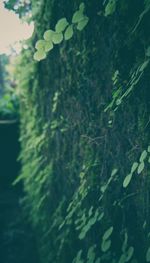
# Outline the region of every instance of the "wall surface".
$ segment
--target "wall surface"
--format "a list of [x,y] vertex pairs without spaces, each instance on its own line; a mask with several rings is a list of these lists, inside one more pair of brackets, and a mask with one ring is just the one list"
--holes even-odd
[[46,59],[40,62],[36,62],[32,59],[36,40],[41,39],[46,29],[54,29],[55,25],[60,18],[65,17],[70,21],[74,12],[78,8],[80,1],[62,0],[58,1],[42,0],[38,1],[32,0],[33,17],[35,22],[35,32],[30,48],[22,54],[22,74],[20,78],[21,95],[21,155],[22,165],[21,178],[23,179],[26,196],[26,208],[36,233],[42,263],[90,262],[101,263],[145,262],[149,256],[149,228],[150,224],[149,195],[149,150],[148,146],[149,138],[149,89],[150,81],[149,77],[150,69],[149,63],[150,57],[149,45],[150,37],[150,6],[149,1],[132,0],[110,1],[85,1],[86,13],[89,18],[89,22],[86,28],[81,32],[75,30],[72,39],[55,46]]

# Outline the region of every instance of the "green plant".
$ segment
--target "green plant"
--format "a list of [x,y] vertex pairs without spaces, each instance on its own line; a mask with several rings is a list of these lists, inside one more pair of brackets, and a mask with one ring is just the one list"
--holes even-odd
[[[21,97],[21,155],[22,169],[19,178],[23,180],[25,192],[25,206],[36,234],[41,262],[49,262],[64,263],[68,262],[121,263],[127,262],[138,263],[145,262],[145,258],[149,259],[149,241],[147,232],[149,227],[149,148],[144,148],[149,142],[149,103],[148,99],[149,89],[149,41],[147,29],[147,21],[149,21],[149,12],[145,13],[135,33],[131,33],[145,7],[144,2],[127,0],[119,1],[86,1],[86,7],[90,22],[89,29],[84,31],[83,37],[77,37],[72,41],[63,41],[62,39],[70,40],[76,29],[81,29],[87,19],[79,24],[84,5],[82,4],[73,16],[69,24],[68,18],[79,4],[74,1],[46,1],[40,0],[38,14],[35,18],[35,34],[31,43],[31,49],[24,51],[22,55],[22,61],[19,67],[19,85]],[[49,28],[49,23],[55,24],[56,18],[55,10],[59,11],[58,17],[63,17],[56,25],[54,30],[47,30],[42,39],[36,43],[37,51],[42,51],[42,58],[46,57],[48,53],[56,44],[61,43],[58,47],[59,52],[51,52],[51,58],[40,64],[31,59],[32,51],[35,44],[36,37],[40,38],[46,28]],[[33,0],[33,8],[37,13],[37,1]],[[143,230],[143,224],[146,220],[147,224]],[[95,15],[100,10],[100,15]],[[145,150],[141,154],[141,148]]]
[[16,119],[18,118],[19,108],[19,104],[18,97],[14,94],[16,93],[8,93],[4,94],[2,98],[0,100],[0,119]]
[[137,169],[137,174],[141,174],[144,169],[145,165],[145,160],[148,156],[148,163],[149,161],[150,155],[149,157],[150,151],[150,146],[148,146],[147,150],[144,150],[141,154],[139,160],[139,164],[138,162],[134,162],[131,168],[131,169],[130,173],[126,176],[123,182],[123,187],[125,188],[129,186],[127,185],[129,185],[133,175]]
[[85,28],[88,23],[89,19],[84,13],[85,8],[85,4],[83,3],[81,3],[78,10],[73,14],[72,21],[71,23],[68,22],[66,18],[61,18],[57,23],[55,27],[55,31],[50,29],[46,31],[45,31],[43,40],[38,40],[35,46],[35,47],[37,50],[34,55],[34,59],[38,61],[39,61],[46,58],[48,52],[52,50],[54,46],[54,45],[59,44],[63,41],[63,39],[67,41],[71,39],[74,33],[75,28],[80,31],[81,31]]

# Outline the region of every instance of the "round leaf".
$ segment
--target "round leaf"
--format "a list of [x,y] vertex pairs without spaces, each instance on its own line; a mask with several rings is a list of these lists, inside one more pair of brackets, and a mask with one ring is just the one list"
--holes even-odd
[[46,58],[46,53],[42,50],[37,51],[34,55],[34,59],[37,61],[38,61],[42,60]]
[[146,262],[150,262],[150,247],[149,247],[146,254]]
[[126,253],[126,262],[130,262],[129,261],[132,257],[134,252],[134,248],[133,247],[129,247],[128,251]]
[[98,217],[98,219],[96,220],[100,221],[104,216],[104,212],[102,212]]
[[128,174],[125,178],[123,182],[123,187],[126,188],[129,184],[132,178],[132,174]]
[[84,19],[84,16],[82,10],[81,9],[77,11],[76,11],[73,16],[72,19],[72,23],[77,23]]
[[111,177],[112,177],[118,172],[118,168],[117,170],[116,168],[112,170]]
[[126,255],[124,254],[122,254],[120,258],[118,263],[125,263],[126,261]]
[[119,106],[122,102],[122,100],[121,99],[117,99],[116,101],[116,105]]
[[72,38],[73,34],[73,26],[71,25],[69,26],[68,26],[65,32],[64,36],[65,40],[68,40]]
[[85,9],[85,4],[82,2],[79,7],[79,8],[83,13]]
[[83,230],[80,234],[79,237],[80,240],[84,239],[86,235],[87,232]]
[[60,44],[63,40],[63,34],[62,33],[58,33],[54,32],[52,36],[52,42],[55,44]]
[[111,246],[111,240],[103,240],[101,246],[102,253],[103,251],[104,253],[109,250],[109,249]]
[[144,150],[141,155],[140,158],[140,162],[143,162],[147,156],[147,152],[148,151]]
[[44,49],[45,45],[45,40],[40,40],[36,42],[35,48],[38,50]]
[[53,49],[53,43],[49,41],[50,42],[46,41],[45,42],[45,51],[47,52]]
[[145,70],[145,69],[148,65],[149,64],[149,60],[146,60],[140,67],[139,71],[141,72]]
[[55,27],[56,32],[58,33],[63,32],[68,25],[69,24],[66,19],[67,18],[63,18],[61,19],[57,22],[57,23]]
[[86,17],[84,19],[79,22],[78,23],[77,28],[80,32],[81,31],[85,28],[88,23],[89,19],[90,18]]
[[105,9],[105,16],[107,16],[111,15],[115,12],[116,8],[116,1],[114,0],[110,0],[107,5]]
[[124,241],[122,245],[122,252],[125,252],[127,247],[128,237],[127,231],[126,233],[125,231]]
[[150,57],[150,46],[149,46],[146,51],[146,56]]
[[92,246],[88,249],[87,258],[87,263],[94,263],[95,257],[96,257],[95,252],[96,251],[94,251],[96,246],[94,245]]
[[136,162],[134,162],[131,169],[131,173],[132,173],[137,169],[138,165],[138,163]]
[[106,190],[107,189],[107,185],[103,185],[103,187],[102,185],[100,189],[103,194]]
[[143,171],[145,164],[144,166],[144,162],[141,162],[138,167],[138,174],[139,174]]
[[104,239],[102,240],[107,240],[111,235],[113,231],[113,226],[110,227],[110,228],[106,230],[102,238]]
[[51,30],[47,30],[44,34],[44,39],[47,41],[52,41],[52,37],[55,32]]

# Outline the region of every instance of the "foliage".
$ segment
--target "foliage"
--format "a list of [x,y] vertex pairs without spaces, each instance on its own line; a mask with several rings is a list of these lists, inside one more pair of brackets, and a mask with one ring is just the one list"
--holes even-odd
[[134,172],[137,170],[137,174],[141,174],[145,166],[145,159],[148,157],[150,158],[150,156],[148,156],[149,152],[150,150],[150,146],[148,146],[148,149],[143,151],[140,157],[139,162],[138,164],[138,162],[134,162],[131,169],[130,174],[128,174],[125,178],[123,183],[123,187],[126,188],[129,184],[132,178]]
[[4,94],[0,99],[0,118],[1,120],[10,119],[18,119],[18,115],[19,105],[18,98],[13,91],[12,95],[10,91],[9,93]]
[[18,97],[16,93],[16,92],[12,86],[13,86],[13,83],[12,78],[9,73],[8,68],[7,68],[10,62],[10,57],[4,54],[2,55],[0,55],[0,95],[0,118],[1,120],[8,119],[16,119],[18,118],[19,104]]
[[[86,12],[89,22],[82,34],[74,34],[74,41],[61,41],[67,29],[66,40],[72,35],[72,23],[78,23],[78,10],[72,17],[73,11],[83,7],[79,1],[47,1],[40,0],[40,8],[35,19],[35,34],[31,43],[31,48],[23,52],[20,64],[20,81],[19,86],[21,97],[21,135],[20,139],[22,147],[20,158],[22,162],[22,170],[18,180],[23,180],[25,192],[25,205],[37,236],[41,262],[54,262],[58,263],[75,262],[102,263],[149,262],[150,215],[149,204],[149,115],[149,45],[149,1],[144,2],[139,0],[105,1],[85,1]],[[47,58],[39,63],[32,60],[35,43],[37,50],[43,50],[40,58]],[[62,42],[46,57],[48,50],[52,49],[53,45]],[[37,6],[37,1],[32,0],[33,14]],[[49,28],[55,28],[55,37],[53,40],[53,34]],[[49,45],[45,49],[46,40]],[[71,25],[68,21],[72,21]]]
[[77,30],[81,31],[85,28],[88,23],[89,19],[86,15],[84,15],[85,4],[83,3],[81,3],[78,10],[74,13],[72,18],[72,22],[70,25],[66,18],[61,18],[57,23],[55,27],[55,31],[54,31],[50,29],[44,32],[44,40],[38,40],[35,46],[37,50],[34,55],[34,59],[38,61],[45,59],[48,52],[52,50],[54,45],[57,44],[59,44],[64,40],[62,39],[66,40],[66,41],[71,39],[73,35],[75,27],[77,28]]

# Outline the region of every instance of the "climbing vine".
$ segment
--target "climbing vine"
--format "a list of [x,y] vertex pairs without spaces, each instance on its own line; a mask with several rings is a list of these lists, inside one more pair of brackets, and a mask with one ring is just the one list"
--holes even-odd
[[[34,16],[35,24],[35,33],[30,44],[31,48],[23,52],[19,68],[23,69],[19,76],[20,80],[21,108],[21,136],[22,150],[20,156],[22,163],[22,170],[18,181],[23,179],[25,192],[24,205],[37,235],[39,251],[41,262],[71,263],[117,263],[133,262],[132,263],[150,262],[149,233],[150,220],[149,199],[149,151],[149,79],[149,29],[147,29],[150,14],[149,1],[112,0],[106,1],[86,1],[85,3],[65,1],[40,1],[39,16]],[[37,12],[37,1],[32,0],[32,10]],[[38,61],[43,60],[38,64],[33,58]],[[68,41],[73,37],[75,41]],[[84,30],[81,34],[75,33]],[[37,51],[33,54],[35,46]]]
[[69,23],[66,18],[61,18],[57,23],[55,27],[55,31],[54,31],[50,29],[44,32],[44,40],[41,40],[37,41],[36,46],[35,46],[37,50],[34,55],[34,59],[38,61],[39,61],[46,58],[47,52],[51,51],[53,48],[55,44],[59,44],[64,40],[62,39],[66,40],[66,41],[71,39],[74,33],[75,28],[80,31],[81,31],[85,28],[88,23],[89,19],[84,13],[85,8],[85,4],[83,3],[81,3],[78,10],[74,13],[72,19],[72,23],[69,24]]

